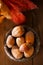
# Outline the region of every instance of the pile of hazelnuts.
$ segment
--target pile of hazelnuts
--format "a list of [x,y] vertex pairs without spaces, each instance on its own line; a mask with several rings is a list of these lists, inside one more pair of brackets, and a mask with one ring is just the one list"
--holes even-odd
[[12,29],[11,34],[10,36],[9,34],[6,40],[6,45],[10,50],[11,48],[11,52],[13,56],[15,59],[19,59],[24,58],[22,57],[28,58],[32,56],[34,52],[34,38],[35,38],[34,34],[31,30],[26,32],[24,31],[26,31],[23,26],[19,25],[21,26],[17,26]]

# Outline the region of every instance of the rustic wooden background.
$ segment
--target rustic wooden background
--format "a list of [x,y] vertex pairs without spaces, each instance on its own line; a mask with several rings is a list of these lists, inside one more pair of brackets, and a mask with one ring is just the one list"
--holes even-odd
[[[35,32],[38,32],[40,39],[41,45],[39,53],[34,59],[34,61],[33,59],[34,65],[43,65],[43,4],[41,0],[39,2],[35,2],[35,1],[39,1],[37,0],[33,1],[40,7],[39,8],[38,10],[34,10],[30,12],[28,12],[28,15],[29,21],[27,20],[29,22],[26,22],[26,26],[27,24],[32,27],[37,31]],[[4,22],[0,24],[0,65],[20,65],[18,64],[23,65],[32,65],[32,60],[31,60],[24,62],[16,62],[10,59],[6,54],[4,50],[4,39],[5,35],[14,25],[14,23],[6,19],[2,21]],[[36,15],[33,15],[34,14]],[[33,22],[32,23],[32,21],[33,21]],[[32,24],[34,25],[31,25]]]

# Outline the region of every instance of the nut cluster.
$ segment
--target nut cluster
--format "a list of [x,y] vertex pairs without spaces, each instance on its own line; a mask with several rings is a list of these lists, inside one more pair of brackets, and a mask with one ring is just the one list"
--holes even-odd
[[[34,33],[32,31],[29,31],[25,33],[26,30],[24,28],[23,26],[17,26],[12,29],[12,31],[11,31],[11,35],[8,35],[7,39],[6,39],[6,44],[8,48],[11,48],[11,52],[14,58],[16,59],[21,59],[21,58],[26,57],[26,58],[31,57],[33,54],[34,53],[34,46],[33,45],[34,44]],[[25,34],[24,33],[25,33]],[[24,36],[23,36],[24,35]]]

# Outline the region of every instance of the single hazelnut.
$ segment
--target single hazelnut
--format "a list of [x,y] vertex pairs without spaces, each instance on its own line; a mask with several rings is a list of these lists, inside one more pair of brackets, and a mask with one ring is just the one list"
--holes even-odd
[[15,44],[15,40],[10,34],[7,38],[6,43],[7,47],[10,48]]
[[12,36],[17,37],[19,37],[23,35],[24,33],[24,28],[21,26],[17,26],[13,28],[12,32]]
[[24,52],[24,56],[27,57],[27,58],[32,56],[34,52],[34,47],[30,47],[30,49],[25,51]]
[[28,44],[33,45],[34,43],[34,33],[31,31],[30,31],[26,33],[25,38],[27,45],[30,45]]
[[19,49],[22,53],[23,52],[27,50],[28,49],[29,49],[27,45],[25,44],[27,43],[25,43],[21,45]]
[[11,52],[12,54],[15,59],[21,59],[23,57],[23,53],[21,53],[17,47],[13,47],[11,50]]
[[23,37],[20,37],[16,39],[16,42],[18,46],[19,48],[25,41]]

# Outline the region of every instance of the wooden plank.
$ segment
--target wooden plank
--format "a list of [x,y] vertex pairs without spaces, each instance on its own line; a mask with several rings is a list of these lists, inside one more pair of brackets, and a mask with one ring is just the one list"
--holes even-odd
[[43,65],[43,48],[42,46],[39,53],[34,59],[34,65]]

